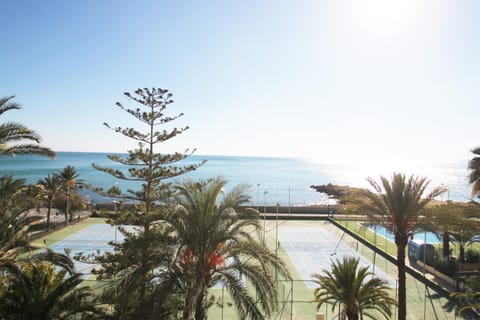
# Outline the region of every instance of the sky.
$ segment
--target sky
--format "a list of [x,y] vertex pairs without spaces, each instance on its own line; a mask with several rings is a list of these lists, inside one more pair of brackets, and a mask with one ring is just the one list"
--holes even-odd
[[169,115],[185,113],[174,125],[178,127],[189,126],[190,130],[159,148],[160,152],[182,151],[186,148],[196,148],[198,154],[210,155],[280,156],[304,158],[322,162],[359,160],[363,162],[453,160],[471,158],[470,150],[480,144],[478,137],[480,66],[480,1],[406,0],[400,1],[376,0],[152,1],[92,0],[76,1],[19,1],[0,1],[0,35],[3,43],[0,52],[0,96],[14,95],[23,108],[3,115],[1,121],[19,121],[41,134],[44,145],[58,151],[124,152],[133,147],[132,142],[101,125],[106,122],[114,126],[135,126],[135,119],[114,106],[117,101],[133,107],[122,93],[141,87],[158,87],[168,89],[174,94],[175,103],[169,106]]

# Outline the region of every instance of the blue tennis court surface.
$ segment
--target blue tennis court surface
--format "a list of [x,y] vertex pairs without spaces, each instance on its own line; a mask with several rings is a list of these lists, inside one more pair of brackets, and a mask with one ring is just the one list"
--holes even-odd
[[[79,253],[83,253],[84,255],[95,254],[99,255],[108,252],[113,252],[113,247],[108,243],[113,242],[121,242],[125,239],[122,233],[114,227],[108,224],[93,224],[50,246],[50,248],[56,252],[64,253],[66,249],[71,250],[70,256],[74,256]],[[74,259],[76,271],[82,273],[85,279],[91,274],[91,270],[101,266],[98,264],[81,262]],[[130,232],[134,232],[134,226],[121,226]],[[218,283],[213,287],[217,289],[223,288],[221,283]],[[224,263],[229,263],[229,260]]]
[[[114,227],[108,224],[93,224],[50,246],[53,251],[61,253],[65,253],[66,249],[71,250],[71,255],[72,257],[79,253],[83,253],[84,255],[95,254],[102,254],[107,251],[113,251],[113,247],[108,242],[122,242],[124,239],[123,234]],[[75,267],[78,272],[83,273],[86,277],[90,274],[92,269],[99,266],[97,264],[80,262],[75,260]]]
[[[390,287],[395,287],[395,281],[384,272],[377,267],[373,270],[373,265],[365,258],[335,235],[324,228],[320,227],[288,227],[286,226],[279,229],[279,236],[282,247],[286,250],[288,255],[295,265],[299,273],[304,280],[312,279],[312,274],[317,273],[321,273],[325,270],[331,270],[331,263],[337,259],[341,260],[345,256],[356,257],[360,259],[359,266],[369,266],[369,271],[374,272],[376,276],[385,280]],[[305,281],[307,287],[313,288],[317,286],[310,281]]]
[[[373,271],[373,267],[369,261],[344,242],[339,239],[339,237],[321,226],[309,227],[282,226],[279,230],[279,238],[281,246],[285,249],[288,255],[295,265],[297,270],[308,287],[312,288],[316,285],[310,281],[313,273],[320,273],[324,270],[330,270],[331,262],[344,256],[359,257],[361,266],[369,266],[371,272],[375,271],[377,276],[387,281],[390,286],[395,287],[395,282],[390,277],[377,267]],[[114,227],[108,224],[93,224],[50,246],[51,249],[60,253],[64,253],[66,249],[71,250],[71,257],[81,252],[85,255],[94,254],[102,254],[108,251],[113,251],[113,247],[108,243],[113,242],[122,242],[124,238],[123,234]],[[97,264],[75,261],[75,266],[78,272],[83,273],[87,277],[91,274],[91,270],[100,266]],[[133,227],[129,226],[127,231],[134,231]]]

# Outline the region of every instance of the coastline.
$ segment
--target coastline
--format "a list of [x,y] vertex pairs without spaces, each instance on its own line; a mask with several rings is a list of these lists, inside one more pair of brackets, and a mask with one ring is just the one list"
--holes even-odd
[[[365,178],[369,176],[376,178],[382,173],[379,168],[369,166],[337,164],[323,164],[300,159],[285,157],[263,157],[208,155],[194,155],[184,160],[183,164],[187,165],[206,159],[207,163],[194,171],[171,181],[173,183],[187,179],[198,180],[220,176],[229,181],[227,189],[239,184],[250,185],[248,193],[251,205],[274,205],[278,203],[283,206],[295,207],[300,206],[304,207],[326,204],[331,204],[328,197],[314,190],[310,186],[331,184],[353,188],[369,188]],[[129,189],[138,190],[140,183],[116,179],[105,173],[96,171],[92,167],[92,163],[120,170],[125,170],[124,166],[119,165],[106,158],[111,153],[91,152],[58,152],[56,160],[47,159],[33,156],[18,156],[14,158],[6,157],[0,159],[0,175],[11,175],[17,178],[24,178],[29,183],[33,184],[50,174],[56,173],[68,165],[73,165],[79,174],[79,178],[92,186],[107,189],[113,186],[117,186],[124,192]],[[449,193],[443,195],[441,200],[450,200],[466,202],[470,200],[470,189],[467,179],[467,171],[464,163],[460,162],[455,164],[433,166],[428,168],[418,167],[417,173],[427,177],[432,181],[431,186],[444,185],[449,188]],[[90,200],[98,203],[109,202],[91,193]]]

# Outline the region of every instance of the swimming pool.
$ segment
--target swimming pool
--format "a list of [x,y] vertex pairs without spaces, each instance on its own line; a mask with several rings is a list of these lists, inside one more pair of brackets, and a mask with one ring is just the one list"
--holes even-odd
[[[428,243],[440,243],[442,239],[439,239],[435,233],[429,232],[418,232],[414,234],[414,239],[417,240],[423,241],[426,239],[427,244]],[[372,231],[377,233],[377,234],[385,237],[390,240],[394,242],[394,235],[385,228],[386,227],[380,226],[369,226],[363,225]]]

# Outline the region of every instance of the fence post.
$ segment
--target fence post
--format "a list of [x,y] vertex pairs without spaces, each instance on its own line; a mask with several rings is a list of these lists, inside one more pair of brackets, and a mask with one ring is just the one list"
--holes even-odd
[[293,320],[293,308],[294,296],[293,298],[294,292],[294,283],[292,278],[291,280],[291,313],[290,320]]

